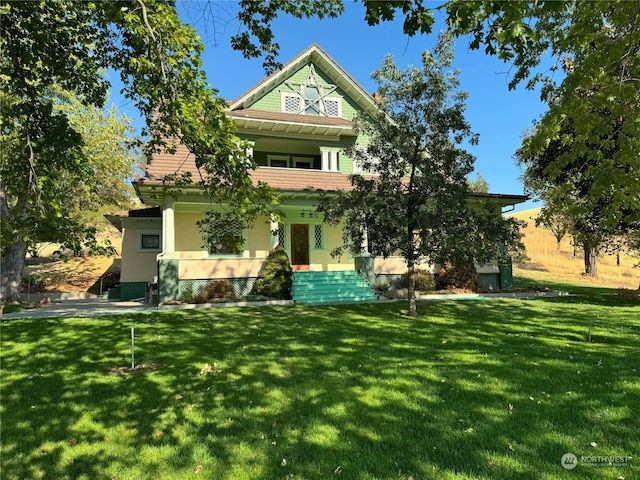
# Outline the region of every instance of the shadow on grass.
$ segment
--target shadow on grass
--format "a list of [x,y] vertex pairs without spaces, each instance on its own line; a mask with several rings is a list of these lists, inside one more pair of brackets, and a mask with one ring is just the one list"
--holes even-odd
[[[197,471],[205,478],[231,479],[324,478],[372,479],[413,478],[563,478],[579,472],[580,478],[611,478],[619,473],[630,479],[634,467],[564,470],[559,463],[563,454],[637,455],[640,450],[640,386],[637,369],[640,364],[640,308],[617,304],[603,292],[589,297],[420,304],[420,315],[415,321],[402,315],[403,303],[315,307],[290,306],[255,309],[199,310],[96,319],[24,320],[2,323],[3,421],[2,471],[10,478],[41,476],[48,478],[188,478]],[[130,322],[136,323],[136,359],[161,366],[157,371],[118,376],[109,373],[113,368],[130,365]],[[584,339],[589,322],[601,341],[589,344]]]

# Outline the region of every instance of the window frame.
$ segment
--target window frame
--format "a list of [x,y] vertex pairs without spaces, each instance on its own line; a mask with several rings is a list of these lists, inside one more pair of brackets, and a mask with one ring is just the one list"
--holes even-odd
[[238,253],[222,252],[211,252],[210,244],[206,246],[206,247],[203,251],[206,257],[206,258],[213,259],[219,258],[222,259],[226,258],[230,259],[239,258],[243,258],[248,256],[248,250],[246,249],[247,241],[247,233],[244,229],[240,231],[240,234],[235,236],[242,238],[245,248],[242,252]]
[[[139,253],[158,253],[162,251],[162,237],[161,230],[157,229],[136,229],[136,251]],[[158,240],[158,247],[150,248],[145,248],[143,245],[143,236],[157,236]]]
[[[313,100],[314,105],[318,105],[320,108],[320,112],[318,115],[305,113],[309,107],[308,103],[309,101],[303,93],[291,91],[281,91],[281,113],[289,113],[312,116],[325,116],[331,118],[342,118],[342,97],[338,96],[331,96],[321,97],[317,100]],[[299,100],[298,111],[294,112],[286,110],[286,97],[293,97]],[[337,105],[337,115],[328,115],[325,103],[327,101],[335,102]],[[300,89],[304,88],[302,85]]]
[[[287,155],[281,155],[267,154],[267,163],[269,167],[276,168],[290,168],[290,157]],[[284,166],[272,165],[273,161],[280,162],[284,161],[286,165]]]

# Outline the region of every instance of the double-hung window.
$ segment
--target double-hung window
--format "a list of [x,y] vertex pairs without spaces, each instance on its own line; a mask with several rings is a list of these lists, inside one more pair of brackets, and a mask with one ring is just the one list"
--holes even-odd
[[211,255],[238,255],[238,253],[232,246],[228,244],[232,237],[237,241],[242,240],[242,228],[238,225],[233,225],[218,231],[218,235],[210,239],[208,246],[208,253]]

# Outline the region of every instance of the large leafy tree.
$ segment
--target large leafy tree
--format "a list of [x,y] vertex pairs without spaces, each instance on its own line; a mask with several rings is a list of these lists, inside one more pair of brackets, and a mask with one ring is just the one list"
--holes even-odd
[[107,210],[130,208],[136,204],[135,192],[130,182],[143,166],[142,158],[136,146],[137,141],[131,119],[120,112],[112,103],[109,108],[102,109],[85,105],[74,95],[57,90],[54,110],[62,112],[66,115],[72,128],[82,135],[82,152],[89,163],[91,175],[80,182],[70,171],[62,171],[55,180],[62,183],[61,190],[68,192],[59,200],[71,216],[81,222],[96,226],[105,224],[103,213]]
[[458,146],[465,140],[475,143],[477,139],[464,117],[466,93],[458,90],[457,72],[452,66],[453,58],[450,35],[440,37],[433,54],[428,51],[423,53],[421,66],[399,70],[391,56],[386,57],[381,68],[372,74],[378,85],[378,104],[380,111],[374,118],[363,116],[357,120],[357,130],[369,139],[366,148],[353,148],[348,153],[373,175],[351,175],[352,190],[324,199],[319,208],[329,223],[336,224],[344,222],[344,246],[333,253],[348,249],[354,254],[361,254],[365,244],[372,255],[385,257],[401,254],[407,262],[409,281],[409,315],[416,316],[413,275],[416,263],[426,260],[442,263],[451,262],[457,265],[472,266],[474,261],[485,262],[507,255],[506,246],[510,238],[517,238],[517,226],[501,218],[500,212],[487,206],[473,210],[468,207],[467,175],[472,171],[474,157]]
[[18,301],[18,290],[27,244],[44,225],[56,240],[78,249],[85,243],[96,248],[93,232],[74,221],[67,211],[57,179],[66,174],[82,179],[90,178],[93,173],[83,149],[82,137],[64,111],[55,110],[52,88],[56,86],[80,99],[84,105],[103,107],[109,84],[103,72],[110,68],[119,73],[124,85],[123,93],[135,104],[146,120],[145,154],[162,148],[170,151],[181,141],[195,154],[202,171],[202,185],[215,205],[221,198],[237,208],[228,209],[223,218],[212,215],[202,228],[212,230],[216,222],[235,217],[247,223],[266,207],[273,193],[263,185],[257,193],[265,201],[253,202],[256,192],[247,173],[254,165],[246,156],[244,146],[234,134],[234,124],[224,114],[225,102],[207,83],[200,60],[203,45],[194,29],[179,20],[173,0],[135,0],[116,2],[80,2],[65,0],[4,2],[0,6],[0,57],[2,158],[0,188],[0,214],[3,225],[1,301]]

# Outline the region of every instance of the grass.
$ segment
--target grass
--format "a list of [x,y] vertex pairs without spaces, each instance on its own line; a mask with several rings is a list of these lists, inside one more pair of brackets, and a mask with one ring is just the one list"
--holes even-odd
[[[311,307],[297,306],[157,312],[121,317],[4,320],[1,324],[2,396],[2,478],[227,479],[489,479],[636,478],[640,471],[640,305],[617,302],[613,290],[584,288],[579,296],[456,302],[419,302],[419,318],[411,320],[402,314],[403,303]],[[568,451],[580,456],[633,456],[626,467],[580,465],[568,472],[559,461]],[[136,358],[143,368],[130,372],[130,326],[136,324]],[[588,324],[592,324],[593,344],[586,341]]]

